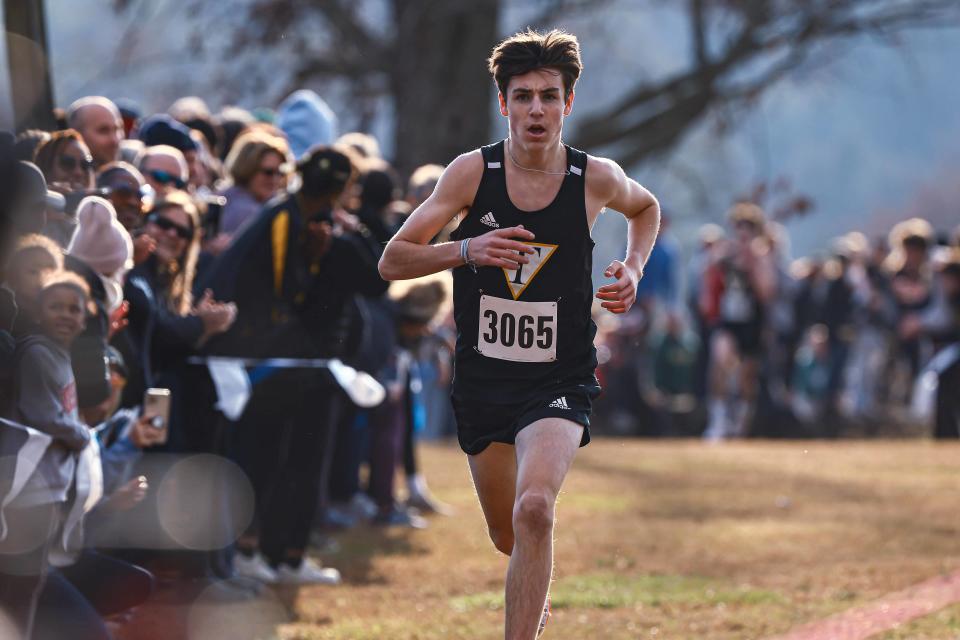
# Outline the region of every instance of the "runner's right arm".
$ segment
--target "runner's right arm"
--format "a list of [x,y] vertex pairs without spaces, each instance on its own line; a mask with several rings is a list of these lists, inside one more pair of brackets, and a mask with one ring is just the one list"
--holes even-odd
[[[482,154],[478,150],[459,156],[446,168],[431,196],[411,214],[385,248],[379,262],[379,272],[385,280],[412,279],[463,265],[459,241],[430,245],[430,240],[460,212],[470,207],[483,174]],[[534,249],[510,238],[533,240],[533,234],[519,226],[492,231],[472,239],[469,244],[469,257],[479,266],[500,266],[516,270],[519,262],[526,263],[527,259],[517,253],[532,253]]]

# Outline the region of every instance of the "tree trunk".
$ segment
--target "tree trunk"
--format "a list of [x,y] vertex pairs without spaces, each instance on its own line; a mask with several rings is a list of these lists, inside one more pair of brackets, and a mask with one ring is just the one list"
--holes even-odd
[[418,166],[428,163],[449,163],[459,154],[489,142],[491,109],[495,98],[494,83],[486,68],[486,60],[498,35],[500,2],[496,0],[478,0],[468,3],[427,0],[394,0],[396,39],[392,63],[391,90],[396,111],[395,164],[401,173],[408,174]]

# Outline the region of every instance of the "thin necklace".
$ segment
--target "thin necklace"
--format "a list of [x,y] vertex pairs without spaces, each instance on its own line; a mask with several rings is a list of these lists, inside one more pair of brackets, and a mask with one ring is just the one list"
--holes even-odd
[[510,157],[514,166],[522,170],[541,173],[547,175],[561,175],[565,176],[570,174],[569,169],[561,172],[555,172],[525,167],[518,163],[512,152],[512,146],[508,138],[506,145],[508,154]]

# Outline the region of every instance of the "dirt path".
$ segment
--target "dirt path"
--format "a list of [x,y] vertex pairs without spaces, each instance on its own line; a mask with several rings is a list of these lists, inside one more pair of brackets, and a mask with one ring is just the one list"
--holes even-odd
[[933,613],[945,607],[960,601],[960,570],[949,575],[936,577],[883,597],[878,600],[817,622],[805,625],[786,634],[774,637],[769,640],[863,640],[913,620]]

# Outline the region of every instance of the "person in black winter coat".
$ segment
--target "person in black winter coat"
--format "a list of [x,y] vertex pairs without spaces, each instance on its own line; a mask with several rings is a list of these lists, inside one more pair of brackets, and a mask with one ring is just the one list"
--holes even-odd
[[[268,202],[264,211],[246,227],[206,273],[201,286],[211,289],[216,297],[235,302],[240,312],[231,330],[211,341],[206,351],[212,354],[253,358],[274,357],[313,358],[344,357],[348,349],[344,318],[348,303],[355,294],[380,295],[388,288],[377,272],[376,259],[358,237],[334,232],[332,214],[340,196],[354,178],[356,172],[348,156],[331,147],[317,147],[307,152],[297,165],[301,185],[299,190]],[[257,516],[251,530],[239,540],[238,572],[266,581],[338,583],[339,573],[304,558],[311,524],[325,495],[334,444],[335,425],[343,399],[327,372],[314,369],[255,369],[250,372],[255,384],[252,399],[236,430],[235,457],[252,480],[257,499]]]
[[156,250],[150,257],[127,274],[123,295],[129,305],[128,326],[123,337],[117,344],[131,368],[132,375],[122,401],[123,406],[134,406],[140,403],[146,388],[170,383],[168,378],[185,365],[186,358],[195,352],[208,338],[229,328],[236,314],[234,305],[218,303],[206,294],[195,305],[192,293],[196,260],[199,252],[200,230],[198,211],[186,193],[174,192],[155,203],[147,217],[145,231],[155,240]]

